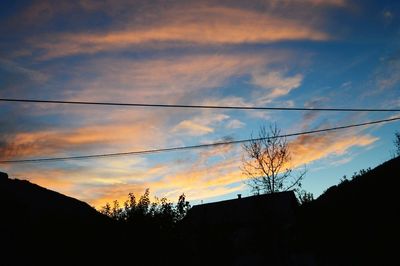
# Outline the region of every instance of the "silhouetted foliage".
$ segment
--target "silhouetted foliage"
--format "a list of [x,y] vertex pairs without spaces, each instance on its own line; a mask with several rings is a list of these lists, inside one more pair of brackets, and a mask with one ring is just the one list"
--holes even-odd
[[339,184],[341,184],[349,182],[349,180],[345,174],[340,180]]
[[179,221],[183,219],[187,214],[191,207],[188,201],[186,201],[186,199],[185,194],[181,194],[183,195],[180,195],[178,201],[176,205],[176,215],[175,217],[176,221]]
[[111,217],[112,215],[111,211],[111,207],[109,203],[105,203],[107,204],[101,208],[100,213],[101,213],[105,215]]
[[[400,181],[397,174],[400,170],[400,157],[391,160],[373,169],[367,168],[354,173],[350,178],[345,177],[336,185],[331,187],[315,200],[302,206],[299,212],[299,223],[297,231],[299,235],[298,241],[293,244],[303,254],[307,254],[312,261],[303,265],[394,265],[392,261],[397,261],[397,252],[392,243],[400,238],[399,222],[400,210],[398,203],[398,189]],[[382,184],[387,184],[384,190]]]
[[[170,255],[174,250],[174,248],[181,240],[180,225],[180,221],[184,218],[191,207],[184,194],[180,195],[176,204],[172,203],[165,197],[160,199],[156,197],[152,201],[150,198],[150,190],[146,189],[142,195],[137,197],[133,193],[129,193],[127,198],[121,207],[118,201],[113,201],[112,206],[108,203],[99,210],[103,214],[112,218],[119,233],[115,232],[116,237],[120,242],[124,243],[123,248],[125,252],[133,252],[134,258],[146,258],[150,259],[148,264],[153,265],[171,265],[173,260],[175,265],[180,265],[182,257],[178,258]],[[153,255],[157,252],[157,256]]]
[[300,190],[296,192],[297,196],[297,197],[301,205],[302,204],[306,204],[311,202],[315,199],[314,198],[313,194],[304,190]]
[[242,159],[242,172],[249,178],[246,183],[250,186],[255,194],[260,194],[260,191],[264,193],[273,193],[281,191],[286,191],[292,189],[300,189],[302,180],[305,176],[306,170],[295,176],[293,174],[293,170],[290,166],[291,159],[288,142],[285,137],[282,137],[280,129],[275,125],[270,125],[268,131],[265,126],[261,127],[257,138],[253,138],[248,144],[244,144],[243,147],[245,154]]
[[124,208],[120,207],[119,203],[116,199],[113,203],[113,207],[108,203],[100,209],[101,213],[117,221],[125,222],[131,224],[142,225],[146,222],[148,227],[151,224],[158,227],[160,229],[172,228],[175,224],[184,218],[190,208],[190,204],[186,199],[184,194],[180,195],[176,205],[168,201],[168,199],[164,197],[160,199],[157,198],[151,203],[149,189],[146,189],[144,193],[136,203],[136,198],[133,193],[129,193],[128,198],[124,203]]
[[[324,266],[349,265],[395,265],[398,260],[396,242],[400,237],[400,210],[398,196],[400,161],[399,156],[373,169],[362,169],[349,177],[344,177],[339,184],[330,188],[315,200],[304,190],[298,191],[299,201],[308,204],[282,204],[269,200],[292,192],[278,193],[253,198],[271,198],[263,203],[254,201],[248,206],[245,198],[210,204],[208,210],[194,207],[185,218],[190,206],[182,193],[175,205],[165,198],[150,200],[149,189],[137,199],[131,192],[122,206],[116,201],[106,205],[100,210],[103,216],[85,203],[38,186],[26,181],[9,179],[6,174],[0,172],[0,199],[4,207],[0,225],[3,243],[1,265],[53,265],[56,260],[56,265],[128,265],[145,261],[146,265],[320,265]],[[383,190],[381,184],[387,184]]]
[[371,171],[371,169],[369,166],[368,168],[359,170],[359,172],[354,172],[351,178],[351,180],[353,180],[360,177],[365,175]]
[[396,132],[395,133],[395,137],[394,141],[395,149],[395,156],[400,156],[400,132],[398,131]]
[[119,202],[116,200],[113,201],[113,206],[112,208],[110,217],[114,219],[119,220],[123,218],[121,214],[122,214],[122,210],[119,205]]

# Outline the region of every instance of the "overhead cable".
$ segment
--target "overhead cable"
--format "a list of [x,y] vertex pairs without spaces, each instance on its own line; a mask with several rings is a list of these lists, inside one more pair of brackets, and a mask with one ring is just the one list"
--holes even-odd
[[258,110],[281,111],[322,111],[345,112],[399,112],[400,109],[396,108],[337,108],[325,108],[291,107],[275,107],[253,106],[231,106],[209,105],[195,105],[173,104],[164,104],[142,103],[133,103],[111,102],[76,101],[52,100],[26,99],[0,98],[0,102],[28,103],[61,104],[84,105],[112,106],[133,107],[158,108],[181,108],[204,109],[215,109],[238,110]]
[[156,153],[176,151],[195,149],[213,147],[217,146],[237,144],[249,142],[255,140],[262,140],[275,138],[290,137],[319,133],[358,127],[383,123],[392,122],[400,120],[400,117],[391,118],[366,122],[357,124],[353,124],[329,128],[319,129],[307,131],[293,133],[264,138],[257,138],[237,140],[225,141],[211,143],[186,146],[172,147],[167,148],[153,149],[133,151],[112,153],[99,154],[85,155],[62,157],[40,158],[23,159],[7,160],[1,160],[0,163],[2,164],[21,163],[27,163],[50,162],[72,160],[113,157],[120,156],[152,154]]

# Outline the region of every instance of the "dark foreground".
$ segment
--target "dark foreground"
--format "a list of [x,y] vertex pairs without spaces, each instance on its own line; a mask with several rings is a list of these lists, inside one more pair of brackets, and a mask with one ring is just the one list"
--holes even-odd
[[316,200],[299,206],[290,193],[239,199],[211,205],[194,207],[184,220],[173,226],[164,226],[161,222],[128,224],[119,222],[99,213],[87,204],[22,180],[8,179],[3,173],[0,177],[0,201],[2,205],[0,224],[1,232],[0,265],[400,265],[397,251],[400,238],[400,206],[398,196],[400,177],[400,158],[395,158],[370,171],[359,174],[352,179],[330,188]]

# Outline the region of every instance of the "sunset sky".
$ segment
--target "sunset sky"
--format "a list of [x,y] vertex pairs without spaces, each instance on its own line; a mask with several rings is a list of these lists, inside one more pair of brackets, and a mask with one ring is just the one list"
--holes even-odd
[[[277,107],[400,108],[400,1],[297,0],[243,1],[117,1],[113,0],[49,1],[12,1],[2,0],[0,6],[0,98],[9,98],[166,104],[260,106]],[[0,102],[0,160],[56,157],[121,152],[210,143],[227,139],[245,139],[256,133],[260,125],[275,123],[286,133],[325,128],[399,116],[399,113],[366,113],[202,110],[16,103]],[[150,187],[151,194],[175,200],[183,192],[192,204],[232,198],[238,194],[251,195],[240,169],[243,151],[240,144],[204,149],[143,155],[55,162],[14,164],[1,164],[0,169],[15,178],[25,178],[40,185],[98,206],[115,199],[124,200],[129,192],[140,193]],[[390,158],[392,153],[394,132],[400,129],[400,122],[391,123],[288,139],[294,168],[306,164],[308,171],[302,187],[317,196],[345,175],[350,176],[361,168],[372,167]]]

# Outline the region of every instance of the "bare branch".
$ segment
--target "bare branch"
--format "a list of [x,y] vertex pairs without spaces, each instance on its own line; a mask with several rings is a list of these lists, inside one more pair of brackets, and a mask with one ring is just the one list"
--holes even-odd
[[284,191],[295,188],[301,185],[301,181],[304,177],[306,170],[290,182],[292,174],[292,169],[288,166],[291,159],[288,143],[285,137],[278,137],[281,135],[281,131],[276,124],[271,124],[268,129],[264,126],[261,126],[257,138],[253,138],[248,144],[244,144],[243,147],[246,156],[242,157],[243,166],[241,168],[244,175],[248,177],[246,183],[258,193],[259,190],[263,190],[267,193],[274,193],[280,191]]

